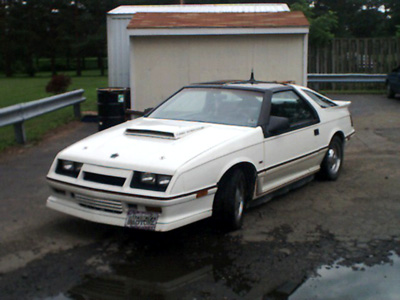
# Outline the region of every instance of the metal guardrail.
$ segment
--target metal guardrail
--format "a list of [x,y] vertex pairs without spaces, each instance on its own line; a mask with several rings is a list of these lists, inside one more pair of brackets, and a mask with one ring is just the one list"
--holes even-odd
[[75,117],[80,118],[81,115],[80,110],[80,103],[87,99],[83,96],[84,90],[82,89],[73,91],[49,97],[38,100],[22,103],[10,106],[4,108],[0,108],[0,127],[8,125],[14,125],[15,138],[18,143],[23,144],[26,142],[26,137],[24,125],[24,121],[59,109],[72,105]]
[[308,74],[308,83],[385,83],[387,75],[385,74]]

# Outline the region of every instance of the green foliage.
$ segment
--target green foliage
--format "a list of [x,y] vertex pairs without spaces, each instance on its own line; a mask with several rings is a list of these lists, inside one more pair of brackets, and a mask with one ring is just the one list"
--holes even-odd
[[323,14],[319,15],[315,13],[314,9],[308,1],[304,0],[301,0],[291,5],[291,10],[296,11],[302,11],[307,18],[310,23],[310,29],[309,40],[312,45],[325,45],[335,37],[333,30],[337,27],[338,23],[338,19],[336,13],[329,11]]
[[312,7],[311,7],[309,2],[305,0],[299,0],[290,6],[290,9],[293,11],[302,11],[306,17],[309,21],[309,22],[313,19],[315,14],[314,13]]
[[400,38],[400,25],[396,25],[396,34],[395,32],[396,37]]
[[316,18],[311,21],[310,32],[310,43],[314,45],[325,45],[335,37],[333,31],[337,26],[338,22],[336,14],[332,11],[328,11],[327,13]]
[[119,0],[56,0],[31,0],[25,1],[3,0],[0,3],[0,65],[7,77],[17,73],[23,72],[33,77],[37,71],[37,60],[44,57],[49,59],[51,72],[55,75],[59,70],[55,60],[60,57],[67,58],[68,65],[66,69],[71,69],[70,62],[76,62],[74,66],[79,74],[84,68],[83,57],[96,57],[98,64],[96,68],[100,68],[103,75],[105,67],[103,59],[106,55],[106,12],[118,5]]
[[337,37],[377,37],[394,36],[396,31],[396,27],[400,22],[400,0],[338,0],[334,1],[330,0],[313,0],[315,15],[321,15],[329,11],[335,12],[338,18],[338,25],[333,32]]

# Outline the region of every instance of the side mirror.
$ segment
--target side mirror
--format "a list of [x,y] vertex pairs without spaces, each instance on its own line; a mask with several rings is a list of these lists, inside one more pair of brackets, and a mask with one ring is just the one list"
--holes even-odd
[[155,108],[146,108],[144,111],[144,115],[146,116]]
[[268,135],[271,136],[276,135],[285,131],[290,128],[290,126],[289,119],[285,117],[270,116],[270,118],[268,126],[266,127]]

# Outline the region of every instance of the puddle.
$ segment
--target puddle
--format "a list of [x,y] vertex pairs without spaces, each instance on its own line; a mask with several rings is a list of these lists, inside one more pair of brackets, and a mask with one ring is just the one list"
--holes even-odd
[[[1,299],[70,300],[102,300],[135,299],[157,300],[178,299],[186,300],[201,299],[269,299],[273,300],[352,299],[399,299],[400,291],[400,258],[396,253],[400,253],[398,241],[370,241],[369,247],[357,248],[351,252],[346,248],[340,248],[331,234],[321,232],[318,242],[288,243],[286,238],[291,229],[283,226],[269,233],[272,241],[264,242],[241,243],[240,237],[213,233],[193,234],[193,230],[183,231],[160,235],[154,234],[136,233],[132,238],[132,232],[117,232],[113,240],[108,240],[98,244],[70,250],[59,254],[54,254],[32,264],[22,273],[15,272],[14,277],[7,277],[8,283],[3,284],[8,299],[0,296]],[[332,260],[332,256],[346,258],[331,266],[318,267]],[[315,277],[305,276],[311,272]],[[353,262],[363,262],[355,266]]]
[[[317,275],[305,281],[290,281],[286,282],[273,291],[264,288],[265,282],[253,282],[250,288],[239,287],[238,283],[245,278],[243,274],[234,280],[234,273],[217,274],[221,271],[216,267],[215,262],[208,264],[203,261],[193,264],[183,260],[173,266],[159,260],[155,260],[153,266],[149,269],[147,264],[143,263],[132,265],[128,264],[114,265],[111,273],[98,276],[92,275],[86,275],[82,282],[68,291],[53,297],[41,299],[48,300],[94,299],[158,299],[252,299],[256,298],[280,300],[355,299],[371,300],[381,299],[390,300],[399,299],[400,291],[400,257],[392,252],[388,259],[392,262],[369,267],[363,264],[357,264],[350,267],[342,266],[340,260],[331,266],[322,266],[316,271]],[[214,293],[219,290],[218,296]],[[236,284],[231,283],[236,280]]]
[[84,299],[91,300],[144,299],[148,300],[177,299],[222,299],[226,294],[229,299],[240,299],[252,289],[256,281],[244,265],[237,262],[237,254],[232,249],[235,242],[229,237],[224,237],[209,235],[193,239],[194,244],[190,243],[188,238],[182,239],[182,235],[158,236],[157,240],[145,236],[138,242],[139,238],[122,240],[100,248],[95,255],[84,262],[89,269],[80,276],[79,282],[53,296],[47,297],[37,297],[36,300],[73,300]]
[[301,300],[305,299],[309,300],[322,299],[326,300],[331,299],[353,299],[374,300],[378,299],[395,300],[399,299],[400,291],[400,257],[393,253],[388,257],[392,262],[369,267],[362,264],[358,264],[351,267],[345,267],[340,265],[340,261],[331,266],[323,266],[317,270],[317,277],[310,278],[297,289],[289,298],[291,300]]

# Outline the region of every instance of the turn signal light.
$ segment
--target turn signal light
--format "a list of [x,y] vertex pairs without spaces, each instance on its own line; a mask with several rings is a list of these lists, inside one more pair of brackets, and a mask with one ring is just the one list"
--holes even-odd
[[208,195],[208,190],[206,189],[201,191],[200,191],[196,194],[196,198],[200,198],[205,196]]

